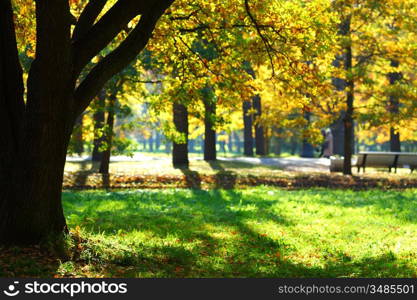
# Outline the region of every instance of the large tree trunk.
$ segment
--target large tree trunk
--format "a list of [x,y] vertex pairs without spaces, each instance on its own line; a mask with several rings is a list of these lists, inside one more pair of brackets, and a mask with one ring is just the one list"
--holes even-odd
[[14,205],[19,199],[16,193],[19,182],[21,169],[16,169],[20,159],[19,154],[22,145],[22,127],[20,122],[23,118],[24,114],[23,85],[22,72],[18,57],[14,29],[12,9],[10,0],[4,0],[0,2],[0,106],[0,125],[2,131],[0,135],[0,239],[0,243],[12,242],[16,234],[13,220],[18,212]]
[[[396,131],[392,126],[390,129],[390,151],[395,152],[401,152],[401,146],[400,135],[398,131]],[[397,96],[391,95],[389,98],[389,111],[394,117],[399,114],[399,100]],[[395,85],[397,81],[401,80],[402,74],[398,72],[393,72],[388,74],[389,80],[391,85]],[[391,60],[391,66],[393,67],[397,67],[399,66],[399,62],[395,60]]]
[[[27,102],[23,101],[23,82],[21,68],[19,62],[13,20],[13,13],[10,0],[0,0],[0,124],[2,128],[0,156],[0,244],[25,244],[36,243],[51,237],[61,234],[67,229],[61,202],[61,193],[66,154],[72,130],[76,119],[88,106],[93,98],[110,78],[127,66],[145,47],[159,18],[172,3],[172,0],[136,1],[132,0],[118,1],[96,24],[95,22],[106,1],[89,1],[75,28],[77,38],[71,40],[71,25],[73,21],[70,13],[69,0],[36,1],[36,22],[37,26],[36,57],[31,66],[27,86]],[[129,35],[117,48],[91,69],[76,88],[76,82],[84,67],[109,44],[128,23],[140,13],[142,17]]]
[[188,111],[186,106],[182,104],[178,103],[173,103],[173,114],[174,124],[178,132],[182,134],[184,139],[181,143],[174,141],[173,146],[172,154],[174,167],[180,167],[185,166],[185,167],[189,165],[188,152],[188,136],[189,132],[188,115]]
[[[71,96],[76,82],[71,78],[72,60],[70,42],[70,21],[67,15],[62,14],[69,12],[68,1],[38,1],[36,5],[38,39],[36,60],[32,64],[28,82],[28,95],[25,112],[23,118],[23,129],[17,141],[17,150],[12,173],[13,183],[4,191],[0,213],[0,241],[4,243],[27,243],[36,242],[56,234],[60,234],[66,229],[66,225],[61,202],[61,192],[66,153],[72,129],[75,119],[73,114],[68,114],[73,109]],[[70,72],[61,72],[68,69]],[[18,99],[9,99],[15,101]]]
[[203,98],[204,105],[205,109],[204,120],[205,129],[204,144],[204,161],[212,161],[216,160],[216,132],[214,128],[216,112],[216,106],[215,99],[209,96],[209,92],[206,92]]
[[[22,132],[22,127],[20,122],[23,117],[24,112],[23,85],[22,72],[18,57],[11,4],[10,0],[0,1],[0,125],[1,129],[0,140],[0,194],[13,182],[11,176],[16,160],[16,154],[19,148],[19,142]],[[4,196],[0,195],[0,207],[5,200]]]
[[247,156],[252,156],[254,155],[253,148],[254,141],[253,136],[253,116],[249,113],[251,108],[252,108],[252,103],[249,101],[244,101],[243,104],[243,110],[244,132],[244,155]]

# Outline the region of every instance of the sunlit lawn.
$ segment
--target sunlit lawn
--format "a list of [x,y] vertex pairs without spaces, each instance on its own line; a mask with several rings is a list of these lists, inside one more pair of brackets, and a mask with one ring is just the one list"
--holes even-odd
[[[264,175],[285,174],[282,170],[275,166],[261,165],[256,165],[249,163],[242,162],[222,161],[207,162],[203,160],[191,160],[189,170],[204,174],[214,174],[220,171],[228,171],[241,174]],[[110,165],[110,172],[114,174],[130,174],[167,175],[179,175],[183,174],[182,169],[174,168],[170,159],[165,160],[149,160],[129,162],[112,162]],[[91,162],[67,162],[65,170],[70,172],[87,171],[91,169]]]
[[70,261],[57,264],[56,273],[60,276],[185,277],[417,277],[417,190],[393,191],[357,191],[317,189],[290,191],[264,187],[243,190],[145,190],[112,192],[100,191],[64,192],[64,207],[69,225],[76,236],[80,236],[79,244],[74,245],[80,252]]

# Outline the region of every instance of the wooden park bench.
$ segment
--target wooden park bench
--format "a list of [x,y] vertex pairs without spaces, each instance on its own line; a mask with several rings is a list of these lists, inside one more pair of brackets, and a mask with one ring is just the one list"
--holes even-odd
[[355,165],[358,169],[358,172],[360,172],[361,167],[364,173],[366,167],[387,167],[390,173],[394,167],[396,173],[398,167],[410,168],[412,173],[417,167],[417,153],[397,152],[361,152],[357,154],[357,160]]

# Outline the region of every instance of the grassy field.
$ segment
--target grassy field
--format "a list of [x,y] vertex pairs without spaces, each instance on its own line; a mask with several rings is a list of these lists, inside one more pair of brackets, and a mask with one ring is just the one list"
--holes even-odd
[[[161,277],[417,277],[417,190],[392,191],[388,192],[379,190],[361,191],[315,189],[290,191],[264,187],[242,190],[128,190],[116,192],[94,191],[64,192],[64,207],[72,237],[66,260],[40,254],[27,256],[29,250],[16,248],[0,251],[0,276],[14,276]],[[14,258],[7,262],[3,261],[11,252]]]
[[[222,161],[220,160],[209,162],[202,160],[194,160],[190,160],[189,171],[210,175],[225,171],[242,175],[265,176],[293,176],[299,173],[307,173],[304,171],[297,172],[284,170],[278,166],[274,165],[260,165],[237,161]],[[115,174],[155,175],[179,175],[183,174],[184,169],[174,168],[168,156],[165,160],[153,160],[135,161],[131,162],[127,161],[115,161],[110,164],[110,173]],[[369,177],[394,178],[417,178],[417,172],[410,174],[409,169],[398,169],[398,173],[388,173],[387,168],[381,169],[367,168],[366,173],[357,173],[356,168],[352,168],[354,175]],[[66,162],[65,171],[70,172],[90,172],[92,165],[90,161],[84,162]],[[308,173],[312,174],[317,173],[322,173],[324,171],[315,172],[311,170]],[[328,174],[330,172],[324,172]]]
[[[286,173],[276,166],[260,165],[255,165],[250,163],[227,161],[219,161],[207,162],[203,160],[191,160],[190,163],[189,170],[203,174],[215,174],[220,171],[228,171],[242,174],[263,175],[268,175],[281,174]],[[157,175],[179,175],[183,174],[183,170],[172,166],[171,160],[144,160],[146,161],[124,162],[112,162],[110,165],[110,172],[116,174],[134,174]],[[91,168],[91,162],[67,162],[66,165],[65,170],[69,172],[89,171]]]

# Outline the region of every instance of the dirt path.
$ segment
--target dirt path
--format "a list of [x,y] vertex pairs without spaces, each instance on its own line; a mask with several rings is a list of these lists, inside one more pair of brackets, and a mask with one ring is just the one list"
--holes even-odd
[[[280,169],[287,171],[310,172],[329,172],[330,159],[321,158],[302,158],[298,157],[280,158],[266,158],[244,157],[237,157],[231,158],[219,157],[218,160],[223,161],[248,163],[256,165],[260,165],[275,166]],[[122,156],[113,156],[111,159],[112,162],[132,162],[157,161],[171,161],[171,156],[155,156],[145,155],[138,153],[132,157]],[[77,162],[88,161],[90,157],[68,157],[67,162]],[[202,160],[202,158],[196,157],[190,157],[190,160]]]

